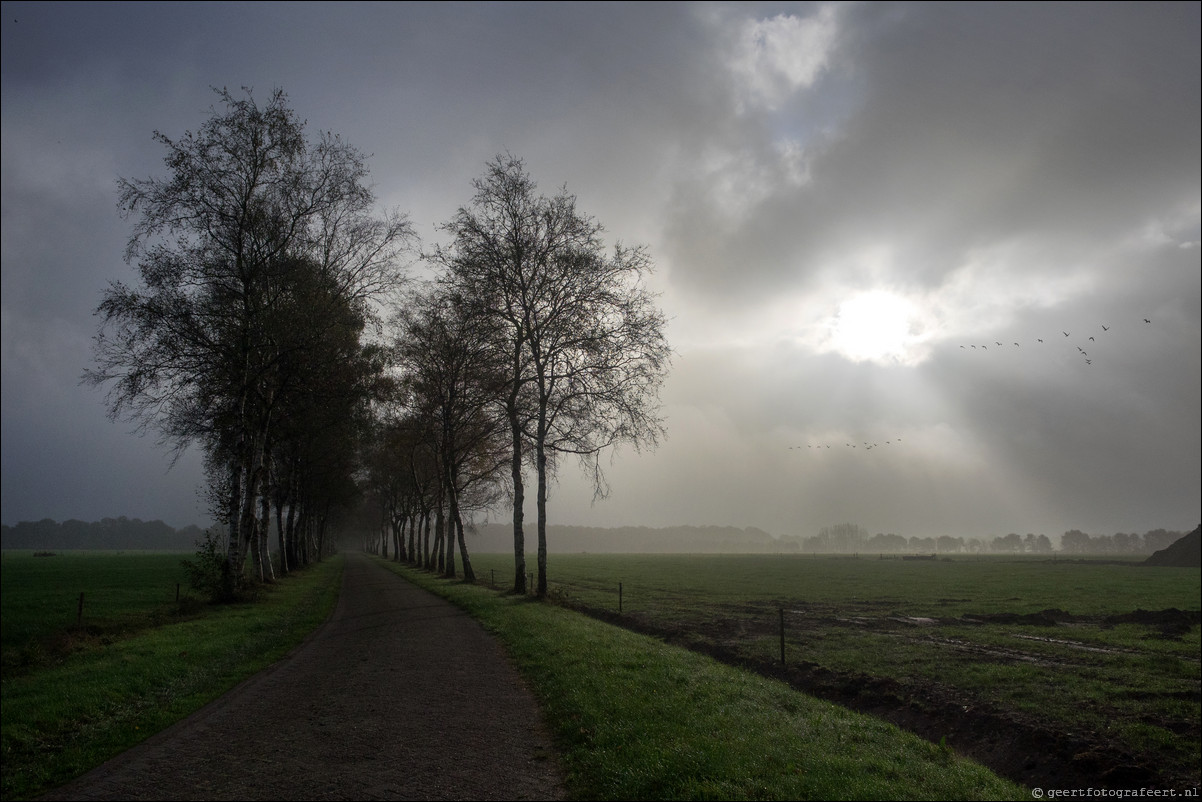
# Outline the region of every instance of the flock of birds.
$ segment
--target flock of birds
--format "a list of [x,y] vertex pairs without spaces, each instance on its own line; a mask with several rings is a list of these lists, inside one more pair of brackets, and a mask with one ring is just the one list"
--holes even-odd
[[[1092,365],[1093,359],[1082,343],[1073,343],[1086,365]],[[983,350],[987,351],[991,347],[987,344],[959,345],[961,349]],[[1021,347],[1020,342],[1012,342],[1009,346],[999,341],[994,341],[994,348],[1012,348]],[[1112,327],[1101,323],[1100,332],[1094,330],[1097,335],[1104,336]],[[1094,335],[1090,335],[1084,342],[1085,344],[1098,342]],[[1072,332],[1060,330],[1064,338],[1072,338]],[[1035,344],[1044,344],[1045,340],[1041,338],[1036,338]],[[1142,318],[1144,324],[1151,324],[1151,319]]]
[[[883,444],[879,442],[845,442],[843,447],[853,449],[860,448],[866,451],[885,445],[891,445],[901,442],[901,437],[890,440],[886,440]],[[1098,343],[1097,336],[1104,336],[1111,330],[1112,326],[1101,324],[1100,331],[1094,329],[1095,333],[1082,342],[1089,343]],[[820,443],[794,446],[788,446],[788,450],[817,449],[832,449],[832,444]],[[1092,365],[1094,359],[1082,344],[1073,343],[1086,365]],[[971,345],[959,345],[961,349],[986,351],[990,349],[990,344],[973,344]],[[1002,342],[994,340],[993,348],[1021,348],[1021,343],[1013,342],[1008,346]],[[1072,332],[1061,330],[1061,335],[1066,339],[1071,339]],[[1035,344],[1045,344],[1045,339],[1036,337]],[[1151,320],[1145,316],[1142,320],[1144,324],[1150,324]]]
[[[860,444],[848,442],[844,446],[852,449],[861,447],[865,450],[870,450],[879,446],[882,444],[875,442],[864,442]],[[805,448],[813,449],[832,448],[830,444],[805,445]],[[893,440],[886,440],[883,445],[890,445],[895,442],[900,443],[903,439],[898,437]],[[801,450],[802,446],[788,446],[790,450],[796,449]]]

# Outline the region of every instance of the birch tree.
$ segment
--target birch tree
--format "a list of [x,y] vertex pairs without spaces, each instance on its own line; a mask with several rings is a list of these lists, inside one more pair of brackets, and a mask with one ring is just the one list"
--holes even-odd
[[644,248],[604,247],[602,225],[577,210],[575,197],[563,190],[551,198],[536,194],[537,186],[519,159],[498,155],[474,184],[476,196],[443,227],[452,237],[451,244],[434,252],[433,259],[447,270],[446,280],[476,313],[492,321],[499,361],[506,367],[503,403],[510,431],[516,592],[526,592],[523,469],[529,455],[536,472],[538,595],[546,595],[546,531],[548,486],[557,454],[576,455],[590,468],[599,497],[606,489],[599,455],[619,443],[653,447],[664,432],[657,394],[670,365],[671,351],[665,336],[665,319],[643,281],[653,265]]
[[[248,89],[243,98],[218,89],[220,106],[198,131],[174,140],[156,131],[153,137],[166,148],[167,177],[119,181],[119,209],[134,223],[125,258],[138,266],[141,286],[112,283],[96,311],[103,321],[95,344],[96,367],[84,375],[93,384],[112,383],[108,398],[110,417],[134,419],[180,451],[198,440],[225,465],[223,517],[229,528],[226,563],[230,577],[240,577],[247,552],[261,520],[257,504],[264,487],[270,437],[278,404],[276,374],[283,352],[278,341],[278,313],[289,294],[290,276],[299,264],[314,265],[322,282],[362,316],[371,316],[371,301],[400,281],[400,258],[412,234],[408,221],[398,213],[376,214],[363,154],[330,133],[311,141],[280,89],[261,107]],[[292,324],[302,328],[308,319],[298,317]]]
[[486,488],[496,484],[497,473],[506,464],[500,441],[504,425],[498,401],[504,391],[503,369],[497,363],[488,318],[476,316],[455,296],[436,292],[420,297],[400,316],[402,329],[398,351],[417,416],[428,421],[439,464],[439,477],[447,507],[445,554],[445,575],[455,577],[454,549],[458,543],[465,581],[473,581],[475,577],[466,545],[463,519],[465,509],[472,505],[473,495],[493,498]]

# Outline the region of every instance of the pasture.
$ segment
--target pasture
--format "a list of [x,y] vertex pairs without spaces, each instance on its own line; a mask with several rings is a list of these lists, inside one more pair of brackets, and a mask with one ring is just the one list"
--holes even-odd
[[176,597],[187,598],[188,588],[181,560],[194,556],[176,553],[105,551],[60,551],[50,556],[35,556],[34,552],[6,550],[0,553],[0,578],[3,608],[2,663],[5,671],[51,658],[55,652],[70,651],[82,638],[108,638],[178,617],[181,608]]
[[[0,719],[0,799],[25,799],[78,775],[189,714],[287,653],[326,618],[337,597],[342,559],[329,559],[288,576],[264,591],[257,602],[214,606],[201,604],[188,596],[180,561],[192,555],[151,552],[60,552],[52,557],[35,557],[30,551],[4,551],[2,555],[3,656],[2,715]],[[79,618],[79,593],[84,593],[83,616]],[[181,600],[176,602],[176,585],[180,583]]]
[[[1200,759],[1199,568],[1144,568],[1133,563],[993,557],[911,561],[860,556],[742,555],[551,555],[549,559],[549,595],[562,604],[793,683],[795,687],[883,717],[977,758],[1010,776],[1035,785],[1071,775],[1098,785],[1197,785]],[[502,589],[512,584],[512,555],[471,555],[479,581]]]

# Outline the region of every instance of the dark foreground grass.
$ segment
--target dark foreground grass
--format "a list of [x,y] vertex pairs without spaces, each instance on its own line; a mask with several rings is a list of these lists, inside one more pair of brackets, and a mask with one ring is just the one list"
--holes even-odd
[[1026,790],[955,754],[884,723],[794,691],[785,684],[732,668],[706,657],[559,607],[445,579],[381,560],[400,575],[455,602],[500,638],[539,698],[566,769],[570,793],[580,799],[1028,799]]
[[[128,609],[122,613],[123,629],[77,642],[71,652],[34,667],[6,669],[2,686],[0,795],[6,800],[27,798],[68,781],[188,715],[287,654],[326,619],[336,600],[343,560],[338,556],[286,577],[264,591],[257,602],[191,610],[189,619],[165,623],[161,607],[147,608],[143,627]],[[6,594],[4,615],[6,629],[10,618]]]
[[[798,555],[557,555],[552,555],[549,596],[566,604],[612,614],[618,611],[620,582],[623,618],[703,650],[716,648],[763,665],[779,665],[783,622],[789,664],[805,661],[853,682],[864,677],[885,682],[901,699],[936,705],[950,701],[978,712],[995,710],[1032,731],[1060,733],[1064,744],[1087,742],[1122,754],[1165,786],[1196,782],[1202,751],[1199,729],[1200,628],[1197,624],[1200,574],[1197,568],[1154,568],[1104,561],[964,557],[933,561]],[[512,584],[513,555],[473,554],[473,564],[486,583]],[[1171,611],[1167,619],[1144,611]]]
[[3,602],[2,662],[5,674],[43,663],[82,640],[121,637],[133,631],[177,618],[181,610],[178,600],[187,596],[186,573],[181,561],[193,555],[157,552],[61,551],[50,556],[35,556],[34,551],[0,551],[0,586]]

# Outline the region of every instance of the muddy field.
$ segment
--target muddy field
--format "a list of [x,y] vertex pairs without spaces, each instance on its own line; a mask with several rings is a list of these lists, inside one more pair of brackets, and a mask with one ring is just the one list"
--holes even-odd
[[[938,663],[1026,664],[1053,682],[1062,673],[1068,687],[1074,674],[1096,670],[1100,659],[1159,662],[1179,660],[1197,676],[1198,656],[1167,656],[1164,651],[1099,645],[1072,635],[1126,624],[1144,628],[1149,639],[1176,640],[1198,627],[1201,614],[1196,610],[1136,611],[1092,619],[1053,609],[1031,614],[991,613],[948,619],[917,616],[848,614],[844,611],[785,603],[780,606],[748,605],[701,619],[684,616],[675,621],[650,612],[618,613],[568,601],[583,612],[786,682],[800,690],[882,718],[933,741],[945,743],[1009,778],[1036,788],[1196,788],[1198,784],[1199,684],[1195,678],[1172,690],[1127,688],[1121,692],[1131,699],[1161,702],[1168,696],[1178,703],[1167,708],[1151,703],[1141,717],[1147,728],[1173,734],[1173,743],[1162,742],[1142,748],[1106,728],[1027,711],[949,679],[941,682],[914,671],[889,675],[807,660],[807,645],[840,630],[851,630],[878,654],[924,650]],[[1032,648],[985,644],[976,639],[944,635],[969,627],[981,631],[1004,628],[1003,639],[1030,643]],[[786,622],[785,661],[779,655],[780,628],[771,624],[783,608]],[[765,643],[773,646],[771,656],[764,654]],[[1100,701],[1095,712],[1106,716]]]

